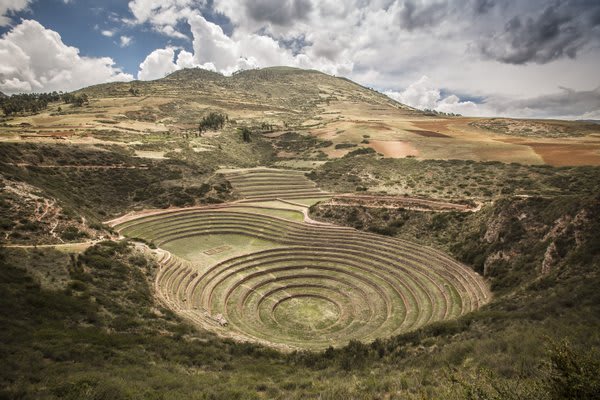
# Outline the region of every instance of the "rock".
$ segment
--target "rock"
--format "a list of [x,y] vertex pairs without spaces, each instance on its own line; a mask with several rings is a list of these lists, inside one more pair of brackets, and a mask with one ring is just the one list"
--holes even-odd
[[541,268],[541,273],[544,275],[549,273],[554,265],[556,261],[559,257],[556,245],[553,241],[548,247],[545,253]]
[[217,314],[214,318],[216,322],[220,324],[222,326],[227,326],[228,324],[227,320],[224,318],[222,314]]

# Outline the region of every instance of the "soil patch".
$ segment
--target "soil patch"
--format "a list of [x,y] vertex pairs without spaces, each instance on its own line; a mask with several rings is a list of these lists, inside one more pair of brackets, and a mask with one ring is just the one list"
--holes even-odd
[[396,158],[400,158],[410,156],[419,156],[419,151],[411,143],[403,141],[392,141],[370,140],[369,146],[379,153],[383,154],[384,156]]
[[600,145],[591,143],[585,144],[539,143],[533,142],[522,143],[529,146],[543,158],[544,162],[554,166],[568,166],[591,165],[600,165]]

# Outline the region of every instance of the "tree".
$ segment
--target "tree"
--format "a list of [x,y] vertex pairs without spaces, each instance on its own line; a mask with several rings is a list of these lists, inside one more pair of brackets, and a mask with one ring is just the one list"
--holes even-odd
[[242,136],[242,140],[245,142],[250,142],[251,140],[251,130],[247,127],[242,127],[244,128],[240,128],[240,131]]
[[19,113],[28,112],[36,113],[46,108],[50,102],[60,101],[60,95],[55,92],[51,93],[42,93],[20,94],[16,94],[9,97],[4,97],[0,98],[0,106],[5,114],[8,115]]
[[85,104],[89,104],[89,100],[87,95],[85,93],[78,96],[74,96],[73,101],[73,105],[76,107],[81,107]]
[[225,114],[217,113],[212,111],[210,114],[202,118],[199,124],[198,131],[200,136],[204,131],[209,130],[218,130],[223,128],[229,117]]

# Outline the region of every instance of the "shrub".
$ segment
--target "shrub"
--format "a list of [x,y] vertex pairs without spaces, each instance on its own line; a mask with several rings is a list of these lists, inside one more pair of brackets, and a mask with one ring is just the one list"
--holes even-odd
[[226,114],[217,113],[212,111],[208,116],[203,117],[199,124],[199,132],[201,133],[207,130],[215,130],[222,129],[228,117]]
[[335,145],[335,149],[343,149],[357,147],[357,144],[351,143],[339,143]]

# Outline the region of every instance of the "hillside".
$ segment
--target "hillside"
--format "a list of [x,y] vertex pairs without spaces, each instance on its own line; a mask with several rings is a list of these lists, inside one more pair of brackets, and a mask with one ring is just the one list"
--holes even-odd
[[76,91],[82,104],[53,101],[42,111],[1,117],[0,130],[0,339],[0,398],[187,399],[594,399],[599,393],[600,239],[600,126],[582,122],[429,116],[348,80],[310,70],[276,67],[239,72],[230,77],[199,69],[184,69],[159,80],[101,84]]
[[[116,143],[128,148],[144,146],[150,148],[156,136],[170,135],[173,139],[197,135],[198,122],[211,112],[225,113],[229,116],[228,132],[246,126],[273,142],[286,141],[290,132],[306,143],[297,149],[284,145],[277,154],[283,167],[292,159],[320,161],[343,156],[356,148],[371,148],[387,157],[402,158],[409,156],[419,159],[452,159],[511,162],[526,164],[575,165],[600,165],[600,126],[582,122],[569,122],[451,117],[428,115],[396,102],[382,94],[349,81],[314,71],[283,67],[261,69],[244,71],[230,77],[199,69],[181,70],[159,80],[103,84],[80,90],[75,95],[87,94],[89,101],[84,108],[52,103],[45,112],[7,120],[0,129],[0,139],[4,141],[34,141],[60,139],[75,143],[105,142]],[[174,150],[181,149],[174,143],[169,146]]]

